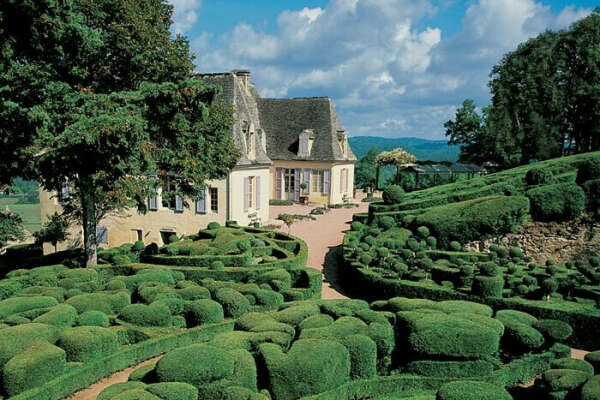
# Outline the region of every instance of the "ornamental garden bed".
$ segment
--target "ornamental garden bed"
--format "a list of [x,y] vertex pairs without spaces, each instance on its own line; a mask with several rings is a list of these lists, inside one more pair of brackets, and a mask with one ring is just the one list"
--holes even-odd
[[450,395],[466,384],[479,388],[478,397],[468,396],[461,399],[480,399],[483,392],[496,396],[508,396],[506,389],[517,385],[550,368],[553,361],[571,350],[560,342],[570,335],[570,326],[560,321],[538,320],[533,316],[508,310],[494,314],[491,308],[481,304],[457,301],[436,302],[403,298],[395,298],[370,304],[360,300],[315,300],[285,303],[273,311],[246,314],[235,320],[235,330],[216,335],[205,343],[187,346],[168,352],[157,364],[132,375],[129,382],[110,386],[99,395],[98,400],[120,399],[169,399],[177,392],[186,399],[247,399],[260,400],[390,398],[434,398],[453,399]]

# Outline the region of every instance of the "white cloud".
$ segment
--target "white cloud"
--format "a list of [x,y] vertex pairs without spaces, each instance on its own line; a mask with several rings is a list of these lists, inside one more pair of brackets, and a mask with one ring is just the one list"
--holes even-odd
[[173,32],[182,34],[191,29],[196,22],[198,17],[197,12],[201,7],[202,3],[201,0],[167,0],[174,7],[173,16]]
[[198,69],[207,72],[227,71],[238,67],[252,70],[252,79],[263,97],[305,96],[331,96],[334,100],[342,122],[349,133],[389,136],[419,136],[438,139],[443,137],[443,122],[453,117],[456,107],[466,98],[474,98],[479,106],[489,102],[488,75],[492,66],[519,43],[549,28],[564,28],[574,21],[587,15],[591,10],[567,6],[557,15],[540,0],[474,0],[463,17],[461,30],[452,37],[444,38],[439,27],[416,28],[424,25],[423,21],[448,5],[449,0],[330,0],[327,6],[284,11],[277,17],[277,31],[267,33],[252,25],[240,24],[229,32],[216,38],[205,32],[192,41],[192,50],[196,51]]

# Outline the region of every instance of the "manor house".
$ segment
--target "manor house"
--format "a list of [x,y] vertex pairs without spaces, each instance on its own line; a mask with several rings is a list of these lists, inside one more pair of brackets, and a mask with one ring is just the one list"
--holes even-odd
[[[230,133],[241,156],[236,166],[230,171],[225,179],[206,182],[207,188],[199,200],[162,199],[160,188],[156,197],[148,198],[148,212],[144,214],[131,210],[122,215],[105,217],[98,224],[97,233],[100,246],[105,248],[142,240],[147,244],[155,241],[161,246],[172,233],[180,236],[194,233],[214,220],[223,224],[228,220],[236,220],[241,226],[257,222],[265,224],[269,221],[269,200],[305,201],[330,205],[350,200],[353,196],[355,156],[349,146],[347,133],[343,129],[329,97],[275,99],[261,98],[250,80],[250,71],[236,70],[229,73],[197,74],[197,78],[224,87],[220,100],[234,109],[234,122]],[[61,199],[69,195],[67,186],[61,194],[40,191],[42,222],[46,221],[49,215],[61,210]],[[81,227],[73,227],[70,241],[58,244],[58,250],[81,243]],[[167,190],[174,183],[165,178],[162,187]],[[44,253],[55,251],[53,246],[44,244]]]

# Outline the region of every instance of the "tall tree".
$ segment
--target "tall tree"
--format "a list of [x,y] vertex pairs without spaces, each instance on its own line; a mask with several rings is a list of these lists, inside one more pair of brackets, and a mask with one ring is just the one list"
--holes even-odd
[[479,163],[486,158],[486,152],[483,145],[484,141],[482,139],[485,131],[484,118],[477,111],[474,101],[467,98],[457,110],[455,116],[455,120],[450,120],[443,124],[446,129],[445,135],[448,137],[448,145],[461,145],[459,161]]
[[380,152],[377,147],[371,147],[369,151],[355,165],[355,186],[362,189],[372,189],[376,187],[377,168],[375,164],[376,158]]
[[59,192],[66,184],[72,187],[70,211],[80,217],[84,233],[83,239],[87,265],[96,264],[96,222],[103,213],[134,206],[144,212],[147,195],[158,185],[152,174],[175,176],[178,182],[177,191],[180,195],[197,196],[205,180],[222,177],[236,163],[238,155],[228,134],[231,123],[231,111],[215,101],[220,89],[191,78],[192,62],[187,41],[181,36],[172,37],[170,31],[172,8],[163,0],[38,0],[34,1],[8,0],[0,3],[0,104],[0,160],[0,184],[9,182],[16,176],[38,180],[43,189]]
[[70,235],[68,231],[69,224],[68,220],[63,217],[56,212],[50,215],[48,221],[43,226],[41,230],[33,234],[38,244],[42,244],[47,242],[52,244],[56,252],[57,249],[57,244],[68,239]]
[[8,242],[12,241],[23,240],[24,238],[24,233],[22,223],[22,218],[18,215],[7,210],[3,211],[0,211],[0,251],[6,246]]

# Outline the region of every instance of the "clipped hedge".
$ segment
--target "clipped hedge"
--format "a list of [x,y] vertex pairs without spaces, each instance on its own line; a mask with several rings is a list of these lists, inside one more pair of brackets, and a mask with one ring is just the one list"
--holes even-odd
[[511,396],[503,387],[484,382],[464,381],[457,381],[444,384],[436,394],[436,400],[479,400],[483,399],[490,400],[512,400]]
[[116,352],[119,347],[119,343],[117,335],[112,331],[106,328],[91,326],[82,326],[64,330],[60,335],[59,342],[59,346],[65,350],[68,361],[82,362],[86,362],[106,356]]
[[586,198],[584,190],[575,184],[562,183],[560,184],[548,185],[532,189],[526,192],[526,196],[530,199],[531,205],[531,214],[534,220],[541,221],[569,221],[579,216],[584,212],[586,203]]

